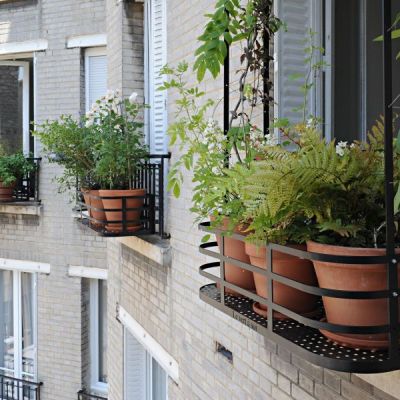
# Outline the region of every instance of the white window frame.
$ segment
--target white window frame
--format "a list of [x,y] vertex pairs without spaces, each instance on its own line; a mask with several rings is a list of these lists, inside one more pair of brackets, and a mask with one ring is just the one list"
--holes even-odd
[[23,144],[23,152],[27,157],[30,152],[30,89],[30,66],[29,62],[21,61],[0,61],[0,66],[8,66],[23,67],[24,72],[23,79],[23,132],[23,136],[22,140]]
[[[142,346],[146,354],[146,368],[145,372],[146,380],[146,399],[139,399],[142,400],[152,400],[153,396],[153,372],[152,363],[154,359],[158,364],[158,361]],[[126,380],[127,372],[127,365],[126,361],[127,355],[126,356],[127,348],[127,335],[129,334],[134,337],[127,327],[124,327],[123,336],[123,344],[124,348],[123,353],[123,359],[124,393],[124,400],[133,400],[127,398],[127,378]],[[165,400],[168,400],[168,373],[163,369],[166,378],[165,382],[166,386],[165,389],[166,396]]]
[[15,378],[27,380],[28,379],[35,381],[37,380],[37,336],[38,332],[37,315],[37,274],[35,273],[31,274],[33,279],[32,309],[33,311],[33,331],[34,339],[33,337],[34,347],[34,374],[30,374],[23,372],[22,359],[22,281],[21,277],[23,273],[29,273],[27,272],[22,272],[18,270],[7,270],[13,274],[13,321],[14,323],[13,327],[14,335],[14,370],[11,370],[0,368],[0,371],[11,373]]
[[89,100],[90,96],[89,95],[89,82],[90,76],[89,59],[90,57],[103,56],[107,56],[107,48],[105,47],[95,47],[91,48],[86,48],[84,53],[85,75],[85,111],[89,111],[92,105]]
[[90,386],[92,391],[98,394],[107,396],[108,392],[108,384],[98,380],[99,374],[99,335],[99,286],[100,281],[107,282],[106,280],[94,279],[90,279],[90,315],[89,319],[90,323]]

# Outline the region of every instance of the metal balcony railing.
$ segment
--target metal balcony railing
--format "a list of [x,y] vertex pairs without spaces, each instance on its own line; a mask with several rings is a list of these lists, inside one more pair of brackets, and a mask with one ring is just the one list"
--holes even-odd
[[40,203],[39,190],[39,173],[41,158],[29,158],[29,160],[33,161],[35,165],[34,171],[28,175],[18,180],[14,193],[13,197],[15,202],[31,202]]
[[134,178],[134,189],[145,189],[142,193],[130,195],[125,194],[108,196],[93,190],[89,191],[78,190],[77,201],[77,210],[80,214],[80,221],[104,236],[127,236],[147,234],[157,234],[163,238],[167,237],[165,230],[165,175],[167,171],[166,167],[170,154],[163,155],[150,155],[147,160],[143,161]]
[[84,390],[82,390],[78,392],[78,400],[107,400],[107,398],[101,396],[88,393]]
[[19,379],[3,375],[0,375],[0,400],[40,400],[40,390],[43,383],[37,383]]

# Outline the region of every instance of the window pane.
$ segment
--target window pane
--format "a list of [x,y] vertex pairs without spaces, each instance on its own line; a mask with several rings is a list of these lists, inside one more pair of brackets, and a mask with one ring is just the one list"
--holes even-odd
[[22,273],[21,278],[21,287],[22,324],[22,369],[25,379],[34,377],[35,359],[35,355],[36,351],[35,344],[34,309],[33,305],[34,297],[34,278],[32,274]]
[[23,75],[24,71],[23,67],[0,65],[0,141],[6,152],[9,153],[22,150],[23,142]]
[[107,56],[89,56],[87,59],[89,64],[87,70],[89,75],[87,80],[88,90],[88,100],[87,109],[90,109],[92,106],[100,97],[105,95],[107,91]]
[[167,400],[167,377],[165,372],[157,362],[155,359],[152,359],[152,400]]
[[99,322],[99,378],[99,382],[107,383],[107,374],[108,376],[107,367],[107,284],[104,280],[99,280],[99,291],[98,289],[99,297],[99,316],[98,314]]
[[7,375],[13,375],[14,367],[14,330],[13,326],[14,322],[13,315],[13,274],[9,271],[0,271],[0,373],[4,373]]

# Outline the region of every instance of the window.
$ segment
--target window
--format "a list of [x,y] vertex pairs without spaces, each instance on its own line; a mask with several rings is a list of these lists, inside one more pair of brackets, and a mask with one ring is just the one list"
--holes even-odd
[[108,373],[107,368],[107,281],[92,279],[90,286],[90,342],[91,364],[91,389],[95,392],[101,394],[107,394],[108,387],[107,383],[108,383],[107,377]]
[[26,380],[35,380],[36,376],[36,353],[37,349],[36,342],[36,275],[28,273],[0,270],[0,374]]
[[[337,139],[351,141],[355,139],[366,139],[366,133],[383,112],[383,85],[382,44],[373,40],[382,33],[381,2],[362,0],[328,0],[326,4],[325,17],[326,25],[325,46],[331,49],[330,56],[327,62],[331,66],[327,84],[332,90],[325,95],[330,97],[330,107],[327,111],[327,119],[332,128],[332,132]],[[395,96],[400,93],[400,77],[398,63],[393,58],[393,87]],[[400,2],[393,2],[393,17],[400,12]],[[399,42],[393,41],[394,54],[400,51]]]
[[125,329],[124,371],[125,381],[125,393],[124,400],[167,400],[168,397],[167,392],[167,374],[157,362],[131,334]]
[[167,128],[166,92],[157,90],[162,84],[164,79],[160,74],[160,70],[166,63],[166,7],[165,0],[146,0],[145,5],[145,101],[150,107],[146,112],[146,134],[151,154],[165,154],[167,150],[166,132]]
[[30,134],[30,123],[33,119],[33,101],[31,101],[31,96],[32,92],[31,88],[32,80],[30,75],[32,70],[30,61],[0,61],[0,141],[6,152],[11,153],[23,150],[26,155],[34,151],[33,144],[33,138]]
[[[278,16],[287,24],[287,30],[282,30],[278,33],[276,42],[275,95],[276,104],[275,117],[286,118],[295,123],[302,120],[301,110],[304,97],[301,89],[304,79],[291,79],[296,74],[306,75],[309,69],[305,60],[308,55],[304,53],[310,29],[313,33],[313,44],[324,47],[324,54],[316,54],[315,62],[323,60],[326,65],[314,79],[314,85],[307,98],[307,113],[320,118],[323,122],[322,129],[328,140],[334,139],[348,141],[359,139],[366,139],[366,133],[383,112],[382,44],[373,40],[382,33],[381,18],[377,18],[381,13],[381,2],[362,0],[327,0],[322,2],[314,0],[285,0],[276,4]],[[400,94],[400,69],[393,56],[394,68],[394,95]],[[393,2],[393,16],[400,12],[400,2]],[[400,42],[393,41],[394,55],[400,51]]]
[[98,48],[86,49],[85,54],[85,111],[88,111],[97,100],[107,92],[107,64],[106,49],[101,47]]

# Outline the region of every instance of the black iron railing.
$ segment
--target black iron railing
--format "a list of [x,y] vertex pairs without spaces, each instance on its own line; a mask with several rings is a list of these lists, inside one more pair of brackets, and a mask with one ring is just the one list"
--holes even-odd
[[40,204],[39,189],[39,173],[41,158],[29,158],[28,160],[32,161],[35,166],[34,171],[18,180],[16,187],[14,191],[14,201],[19,202],[25,202],[32,201]]
[[107,400],[107,398],[101,396],[88,393],[84,390],[82,390],[78,392],[78,400]]
[[14,378],[2,375],[0,375],[0,400],[40,400],[40,390],[43,383],[36,383],[24,380]]
[[164,155],[150,155],[148,160],[144,161],[138,169],[134,178],[134,188],[138,191],[130,193],[111,193],[107,191],[91,190],[79,190],[77,205],[81,222],[104,236],[127,236],[143,234],[157,234],[163,238],[167,237],[165,230],[165,175],[167,171],[166,167],[170,154]]
[[[300,259],[328,263],[347,264],[351,269],[356,265],[365,264],[365,268],[381,265],[387,267],[385,275],[389,276],[389,265],[400,262],[400,254],[390,258],[386,255],[380,256],[338,256],[308,252],[290,247],[273,244],[267,246],[265,260],[266,269],[226,256],[224,251],[227,238],[221,230],[211,229],[209,223],[200,224],[200,230],[214,233],[219,236],[219,251],[217,242],[204,243],[200,247],[200,253],[219,260],[200,266],[200,274],[215,283],[203,286],[200,290],[201,299],[257,332],[282,344],[288,349],[313,363],[333,370],[362,373],[376,373],[400,369],[400,348],[396,333],[399,328],[399,317],[397,311],[392,316],[392,307],[386,307],[389,315],[387,324],[367,326],[346,326],[327,321],[322,298],[349,299],[350,302],[368,300],[374,302],[383,299],[389,304],[393,296],[399,301],[399,286],[373,291],[353,291],[322,288],[297,281],[288,277],[290,269],[283,275],[276,272],[273,253],[283,253]],[[283,285],[290,290],[297,290],[298,302],[303,293],[318,297],[314,311],[306,314],[296,312],[275,302],[276,284]],[[234,284],[226,279],[226,264],[263,276],[265,280],[267,299],[249,290]],[[367,348],[362,345],[346,345],[339,339],[332,339],[332,336],[347,340],[346,335],[363,339],[358,341],[368,343]],[[244,242],[246,236],[236,233],[228,238]],[[370,343],[374,335],[381,335],[377,345]],[[299,268],[294,261],[290,268]],[[265,312],[260,313],[261,306]]]

